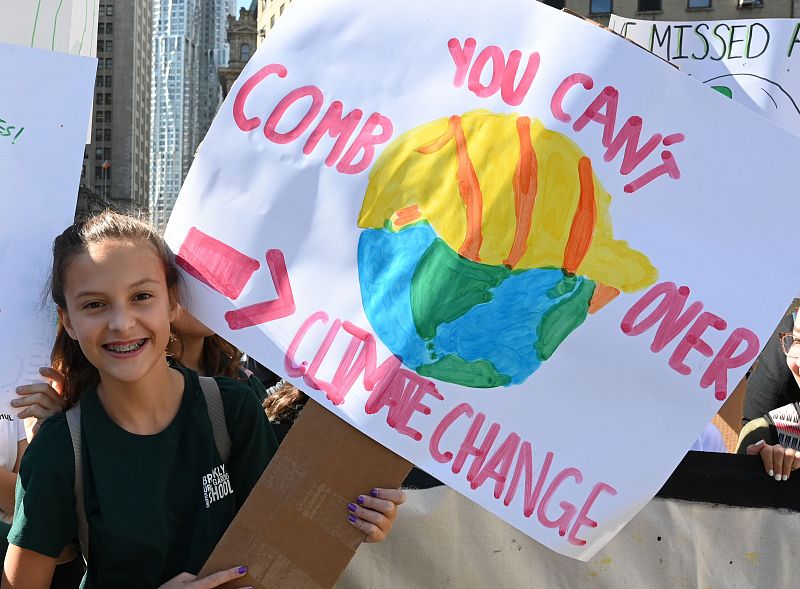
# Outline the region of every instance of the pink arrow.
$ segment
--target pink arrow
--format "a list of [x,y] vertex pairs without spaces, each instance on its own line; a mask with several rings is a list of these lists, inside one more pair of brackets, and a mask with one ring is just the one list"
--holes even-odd
[[236,330],[261,324],[291,315],[295,312],[296,308],[286,266],[284,257],[281,251],[277,249],[271,249],[266,252],[266,260],[278,295],[276,299],[255,304],[233,311],[227,312],[224,316],[231,330]]

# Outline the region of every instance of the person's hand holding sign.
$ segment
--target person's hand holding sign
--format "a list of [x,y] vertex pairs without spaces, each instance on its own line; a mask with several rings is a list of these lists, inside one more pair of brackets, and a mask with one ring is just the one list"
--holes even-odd
[[365,542],[371,543],[383,541],[390,531],[398,513],[398,506],[405,502],[406,496],[404,492],[398,489],[391,489],[375,488],[367,495],[359,495],[354,503],[348,503],[347,508],[350,513],[347,518],[354,526],[366,534]]

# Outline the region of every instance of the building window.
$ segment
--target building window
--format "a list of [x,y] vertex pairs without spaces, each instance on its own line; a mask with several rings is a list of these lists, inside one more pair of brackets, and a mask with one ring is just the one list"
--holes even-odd
[[102,160],[103,158],[103,148],[98,146],[95,150],[95,159],[98,160]]
[[105,43],[103,40],[98,40],[97,43],[97,53],[102,52],[104,51]]
[[251,54],[251,49],[249,45],[244,43],[241,47],[241,59],[243,62],[247,62],[250,58]]
[[105,48],[106,52],[112,52],[113,50],[113,41],[109,40],[105,42],[107,43],[106,44]]
[[102,23],[102,22],[98,24],[98,33],[100,34],[104,34],[105,32],[105,23]]
[[[613,11],[613,0],[590,0],[590,14],[611,14]],[[690,2],[693,0],[689,0]]]
[[112,103],[112,94],[108,93],[106,93],[105,96],[105,104],[107,105],[111,105]]
[[103,122],[104,120],[104,118],[103,111],[96,111],[95,116],[95,121],[98,122]]
[[95,180],[99,180],[102,179],[102,173],[103,171],[101,166],[95,166]]
[[662,4],[661,0],[638,0],[637,12],[662,12]]
[[700,8],[711,8],[711,0],[688,0],[687,8],[691,9]]
[[106,34],[113,34],[113,23],[107,23],[106,26]]
[[97,93],[96,96],[95,103],[96,105],[100,105],[103,104],[103,93]]
[[110,17],[113,16],[113,5],[107,5],[106,8],[106,16]]
[[108,88],[112,87],[112,78],[110,75],[106,75],[105,78],[105,87],[109,87]]
[[112,69],[112,58],[106,58],[105,61],[105,69],[109,69],[108,70]]
[[98,129],[95,130],[95,141],[99,141],[103,140],[103,130],[98,128]]

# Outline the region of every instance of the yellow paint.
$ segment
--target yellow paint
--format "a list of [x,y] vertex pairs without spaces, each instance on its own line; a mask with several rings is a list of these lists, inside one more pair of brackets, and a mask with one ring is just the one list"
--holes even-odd
[[595,571],[591,571],[590,574],[591,577],[597,577],[598,575],[599,574]]
[[[467,234],[466,208],[459,192],[454,140],[432,153],[421,153],[417,150],[443,136],[448,131],[449,119],[445,117],[412,129],[392,142],[379,157],[369,176],[369,184],[358,220],[359,227],[380,228],[388,221],[394,223],[397,211],[416,205],[422,218],[427,220],[438,235],[455,251],[459,251]],[[516,224],[513,181],[520,154],[520,142],[516,124],[517,116],[478,110],[462,115],[462,127],[466,138],[468,154],[477,175],[483,197],[481,232],[484,237],[479,252],[480,262],[500,266],[509,254],[514,240]],[[580,194],[578,162],[585,154],[568,136],[546,129],[539,120],[531,120],[531,139],[538,163],[538,189],[526,250],[515,268],[521,269],[551,267],[563,268],[563,257]],[[597,221],[590,247],[577,272],[596,282],[627,292],[640,290],[654,283],[658,272],[644,254],[631,248],[625,241],[614,239],[610,213],[611,197],[593,172]]]
[[600,564],[606,566],[610,566],[612,563],[612,559],[610,558],[604,558],[599,561]]
[[757,552],[748,552],[746,553],[745,554],[745,558],[749,563],[754,564],[758,564],[760,561],[760,554]]

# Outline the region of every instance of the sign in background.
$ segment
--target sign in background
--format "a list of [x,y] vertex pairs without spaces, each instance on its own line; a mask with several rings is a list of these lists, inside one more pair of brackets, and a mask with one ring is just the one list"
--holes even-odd
[[[765,116],[773,122],[796,135],[800,134],[800,19],[777,19],[693,22],[662,22],[635,20],[612,15],[609,24],[610,28],[677,66],[684,72],[735,101]],[[748,148],[743,148],[742,156],[750,152]]]
[[[792,196],[799,179],[796,138],[691,80],[664,62],[593,25],[536,3],[500,2],[488,13],[477,1],[448,5],[411,1],[378,4],[353,0],[332,5],[299,5],[248,64],[214,122],[182,189],[165,235],[187,274],[190,308],[207,326],[292,381],[342,418],[532,537],[566,555],[587,560],[653,496],[753,360],[796,286],[798,263],[775,236],[793,235]],[[760,145],[741,166],[741,140],[756,137]]]
[[98,20],[98,0],[6,0],[2,6],[2,17],[0,21],[0,41],[7,43],[85,56],[96,56],[96,36]]
[[55,332],[55,315],[48,293],[43,292],[52,259],[52,240],[73,221],[87,126],[91,117],[92,94],[96,63],[94,59],[0,43],[0,77],[5,81],[0,92],[0,181],[3,187],[0,202],[0,270],[4,287],[0,299],[0,389],[5,403],[15,396],[14,387],[39,380],[38,367],[50,365],[50,353]]

